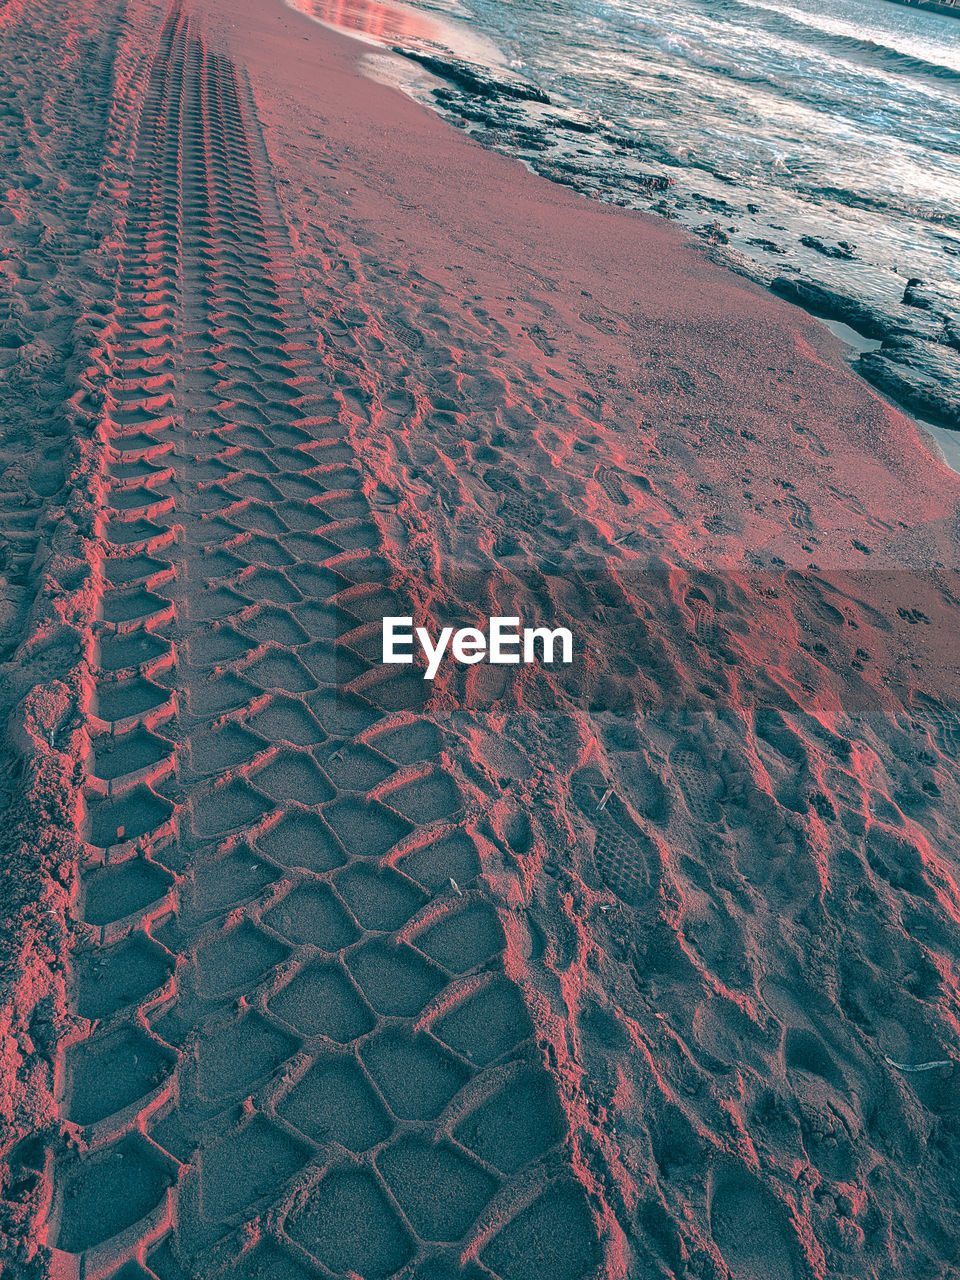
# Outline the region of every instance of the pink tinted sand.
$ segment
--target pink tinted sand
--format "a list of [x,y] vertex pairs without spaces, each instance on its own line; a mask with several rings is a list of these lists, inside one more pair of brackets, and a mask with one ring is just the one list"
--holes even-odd
[[[320,1260],[340,1272],[414,1275],[759,1277],[949,1275],[958,1234],[954,1068],[901,1069],[957,1055],[957,837],[957,477],[931,458],[913,425],[848,372],[838,343],[816,322],[703,259],[670,225],[591,203],[466,139],[394,90],[358,74],[360,46],[277,4],[194,2],[168,15],[157,66],[187,88],[179,210],[142,140],[130,188],[105,184],[101,199],[126,214],[178,218],[178,239],[151,249],[132,274],[170,258],[186,314],[173,399],[194,437],[146,395],[136,411],[174,433],[177,485],[169,519],[184,521],[169,609],[144,602],[143,633],[162,636],[171,617],[181,675],[152,667],[150,689],[120,680],[120,693],[156,698],[139,726],[180,740],[181,795],[159,764],[139,777],[123,826],[87,780],[84,872],[73,902],[85,911],[101,851],[120,843],[167,886],[129,935],[166,950],[171,1012],[134,1004],[179,1072],[178,1103],[91,1123],[90,1070],[109,1022],[78,960],[55,999],[88,1010],[71,1032],[60,1118],[77,1115],[79,1155],[63,1153],[46,1237],[64,1269],[92,1243],[115,1261],[143,1256],[162,1280],[236,1256],[238,1276]],[[570,624],[582,649],[576,668],[544,677],[449,669],[428,692],[377,666],[377,615],[407,597]],[[95,702],[81,672],[39,673],[20,739],[53,828],[70,822],[72,736],[48,751],[44,710],[74,698],[91,735],[128,733],[90,654]],[[332,1165],[302,1091],[340,1052],[318,1038],[333,990],[344,994],[341,1069],[394,1109],[383,1149]],[[313,537],[352,628],[340,639],[359,727],[333,729],[309,683],[325,659],[309,637]],[[275,1076],[213,1119],[188,1090],[207,1043],[239,1044],[238,1063],[253,1059],[252,1026],[284,1043]],[[212,779],[203,774],[195,709],[213,696],[200,647],[229,634],[243,653],[212,668],[240,690],[223,723],[266,741]],[[467,1082],[438,1116],[410,1118],[378,1056],[394,1034],[458,1064]],[[178,1186],[103,1242],[90,1222],[97,1189],[113,1141],[145,1179]],[[297,932],[295,902],[335,894],[356,933],[319,954]],[[241,854],[271,882],[216,916],[203,897]],[[466,967],[467,906],[496,912],[500,939],[482,963]],[[205,557],[247,556],[213,615]],[[524,1166],[533,1097],[562,1138]],[[410,1012],[389,982],[402,953],[406,983],[427,972],[424,1005]],[[152,49],[165,14],[136,0],[131,38]],[[312,460],[293,502],[279,457],[299,449]],[[522,1051],[483,1048],[510,1019],[528,1029]],[[116,322],[177,325],[141,300]],[[332,866],[304,864],[307,828],[326,841]],[[271,1162],[278,1173],[259,1199],[235,1188]],[[381,907],[387,885],[411,902],[402,921]],[[93,573],[103,617],[125,600]],[[118,554],[100,524],[92,532],[105,564]],[[230,986],[232,964],[257,970],[248,988]],[[449,1205],[416,1199],[435,1177]],[[89,645],[94,623],[75,600],[78,631]],[[32,987],[22,974],[20,1023],[29,1022]],[[91,502],[113,511],[117,476]],[[244,803],[257,810],[244,831],[229,825]],[[360,478],[353,497],[338,488],[349,465]],[[132,428],[106,423],[113,449]],[[210,461],[191,440],[211,429]]]

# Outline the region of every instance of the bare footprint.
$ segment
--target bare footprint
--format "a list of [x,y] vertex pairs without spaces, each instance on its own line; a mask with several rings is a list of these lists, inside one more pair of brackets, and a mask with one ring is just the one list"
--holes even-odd
[[796,1280],[796,1271],[791,1256],[792,1251],[783,1220],[783,1211],[771,1193],[757,1183],[740,1175],[732,1175],[720,1180],[714,1190],[710,1206],[710,1222],[711,1232],[729,1270],[731,1280]]

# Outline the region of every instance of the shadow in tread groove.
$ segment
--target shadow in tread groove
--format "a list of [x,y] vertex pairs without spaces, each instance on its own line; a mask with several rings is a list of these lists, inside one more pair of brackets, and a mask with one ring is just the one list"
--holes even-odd
[[[392,568],[360,486],[361,469],[335,407],[346,402],[336,348],[318,354],[315,326],[296,287],[290,243],[243,85],[232,62],[208,48],[193,20],[175,4],[160,33],[141,109],[121,264],[121,310],[107,386],[111,471],[93,758],[102,770],[87,784],[92,830],[82,901],[94,921],[123,909],[123,939],[77,954],[71,998],[91,1028],[73,1053],[63,1114],[106,1125],[99,1147],[60,1162],[50,1242],[105,1275],[139,1251],[160,1280],[221,1272],[294,1277],[317,1265],[372,1280],[390,1275],[584,1278],[596,1275],[602,1256],[592,1209],[564,1165],[566,1124],[519,989],[504,973],[505,935],[475,880],[482,867],[458,787],[443,766],[441,733],[414,708],[397,729],[392,688],[336,698],[327,642],[337,636],[339,591],[385,592]],[[427,903],[448,893],[453,878],[468,897],[456,913],[404,930]],[[92,1096],[93,1066],[118,1071],[133,1055],[137,1070]],[[130,1109],[144,1136],[114,1138],[108,1122]],[[155,1115],[137,1107],[170,1077],[176,1088]],[[523,1117],[534,1104],[545,1120],[535,1133]]]

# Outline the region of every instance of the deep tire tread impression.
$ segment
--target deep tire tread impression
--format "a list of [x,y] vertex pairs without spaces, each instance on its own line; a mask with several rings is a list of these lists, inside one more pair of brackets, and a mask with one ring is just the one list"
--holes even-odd
[[[297,290],[287,235],[237,71],[174,5],[161,31],[142,100],[103,432],[109,467],[103,505],[104,581],[90,722],[85,869],[76,910],[89,938],[73,959],[73,996],[81,1030],[61,1062],[62,1115],[78,1142],[58,1163],[49,1237],[62,1274],[277,1277],[313,1275],[519,1277],[538,1259],[569,1280],[598,1273],[601,1262],[594,1217],[564,1157],[565,1123],[520,993],[503,972],[504,936],[477,880],[463,882],[466,842],[480,871],[458,787],[437,758],[417,770],[363,740],[392,717],[359,695],[336,706],[325,651],[338,627],[337,592],[390,572],[346,429],[313,415],[336,392]],[[438,822],[446,820],[434,856],[398,858],[396,846]],[[531,1106],[543,1113],[543,1132],[530,1129]]]

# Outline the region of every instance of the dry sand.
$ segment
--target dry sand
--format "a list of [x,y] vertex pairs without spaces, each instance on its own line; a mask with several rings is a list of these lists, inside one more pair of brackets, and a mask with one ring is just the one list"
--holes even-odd
[[[358,46],[270,0],[191,0],[167,10],[149,0],[8,0],[0,10],[2,193],[0,200],[4,700],[13,751],[3,779],[2,1263],[4,1276],[416,1280],[943,1278],[958,1274],[958,685],[957,477],[931,458],[914,427],[846,370],[840,345],[816,322],[705,261],[667,225],[590,203],[471,143],[394,91],[357,74]],[[504,613],[572,628],[580,656],[570,669],[445,668],[434,684],[378,662],[380,617],[412,608],[438,621]]]

